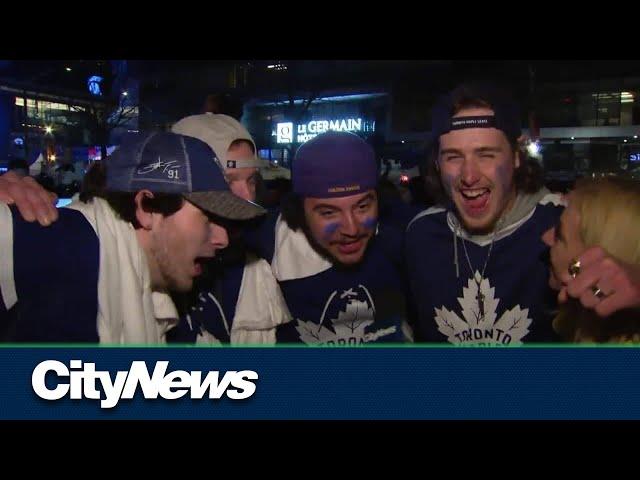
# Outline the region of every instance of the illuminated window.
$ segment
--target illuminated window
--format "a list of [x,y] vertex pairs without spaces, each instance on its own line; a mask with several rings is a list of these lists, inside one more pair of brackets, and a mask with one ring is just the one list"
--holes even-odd
[[[85,111],[85,107],[77,106],[75,105],[71,106],[67,104],[63,103],[44,101],[37,101],[33,99],[27,99],[27,107],[29,110],[33,109],[34,111],[41,110],[45,111],[48,110],[69,111],[72,110]],[[16,97],[15,104],[17,106],[24,107],[24,98],[20,97]]]
[[[30,108],[36,108],[36,101],[33,99],[27,99],[27,107]],[[16,97],[16,101],[14,105],[24,107],[24,98],[20,97]]]

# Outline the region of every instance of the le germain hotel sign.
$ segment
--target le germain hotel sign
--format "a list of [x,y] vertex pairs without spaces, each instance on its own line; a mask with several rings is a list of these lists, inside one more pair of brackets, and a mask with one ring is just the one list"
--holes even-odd
[[363,130],[364,123],[362,118],[341,118],[329,120],[313,120],[306,123],[295,125],[291,122],[287,122],[277,123],[275,134],[277,144],[303,143],[313,138],[319,134],[330,130],[333,131],[359,132]]

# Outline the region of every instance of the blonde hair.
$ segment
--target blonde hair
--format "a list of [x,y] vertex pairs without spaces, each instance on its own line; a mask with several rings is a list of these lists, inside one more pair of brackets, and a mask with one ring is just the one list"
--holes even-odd
[[[614,258],[630,264],[640,264],[640,182],[629,178],[615,177],[609,177],[598,179],[583,179],[578,181],[570,197],[570,204],[579,213],[579,225],[581,238],[586,248],[598,245]],[[600,318],[591,310],[584,308],[576,299],[562,305],[553,323],[554,329],[567,339],[578,342],[601,342],[640,341],[640,322],[637,313],[621,311],[605,319]]]

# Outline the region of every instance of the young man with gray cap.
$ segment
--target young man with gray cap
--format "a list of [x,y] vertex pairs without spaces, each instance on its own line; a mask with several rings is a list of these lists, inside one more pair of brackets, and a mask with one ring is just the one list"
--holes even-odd
[[[241,238],[236,238],[227,250],[210,264],[211,268],[198,281],[194,290],[177,301],[181,308],[181,322],[169,335],[169,340],[174,342],[266,344],[276,343],[276,326],[290,320],[288,309],[278,285],[267,262],[245,251]],[[219,159],[232,192],[245,200],[255,202],[258,171],[261,162],[256,155],[256,146],[248,131],[235,119],[226,115],[206,113],[184,118],[173,125],[172,131],[197,138],[207,143],[220,155]]]
[[3,253],[0,271],[0,315],[5,341],[92,342],[123,344],[164,342],[165,334],[177,315],[166,291],[188,291],[202,270],[201,264],[227,245],[228,237],[224,225],[228,220],[247,220],[264,213],[263,209],[232,194],[209,146],[198,139],[170,133],[129,134],[117,150],[106,161],[106,186],[101,195],[60,210],[58,221],[46,228],[23,220],[16,210],[0,203],[0,249]]
[[244,126],[232,117],[222,114],[206,113],[187,117],[180,120],[173,125],[171,130],[175,133],[191,136],[206,142],[215,152],[219,152],[221,164],[232,192],[246,200],[255,201],[256,197],[256,186],[259,173],[258,169],[262,166],[262,162],[257,156],[256,146],[251,136]]
[[298,342],[323,345],[356,345],[373,342],[404,342],[411,336],[405,313],[405,288],[401,269],[402,231],[380,222],[376,187],[378,175],[374,152],[368,144],[356,135],[344,132],[326,132],[303,144],[296,153],[292,168],[293,195],[284,202],[282,213],[271,214],[253,235],[248,235],[247,242],[269,261],[294,320],[278,327],[277,342]]

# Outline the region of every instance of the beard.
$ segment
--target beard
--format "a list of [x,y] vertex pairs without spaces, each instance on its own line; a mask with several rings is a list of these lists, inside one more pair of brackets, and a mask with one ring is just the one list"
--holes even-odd
[[[325,259],[333,264],[337,268],[346,270],[356,268],[363,262],[373,238],[369,238],[364,250],[363,258],[359,261],[355,263],[344,263],[316,241],[305,223],[302,229],[309,243],[315,251],[321,255]],[[359,237],[360,241],[366,239],[366,235],[365,237]]]

